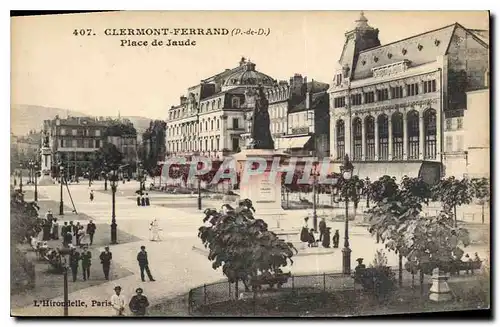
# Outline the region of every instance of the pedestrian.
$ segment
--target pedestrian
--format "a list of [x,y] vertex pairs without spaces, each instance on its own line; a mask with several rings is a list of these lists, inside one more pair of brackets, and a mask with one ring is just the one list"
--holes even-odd
[[125,299],[123,295],[121,293],[121,286],[117,286],[114,288],[115,294],[112,295],[111,299],[111,303],[114,310],[115,316],[124,316],[125,304]]
[[83,275],[83,280],[85,281],[88,279],[90,279],[90,272],[91,260],[92,256],[90,251],[85,246],[81,256],[82,265]]
[[335,233],[332,238],[333,247],[336,248],[338,248],[339,244],[340,237],[339,232],[339,230],[336,230]]
[[310,229],[309,231],[308,240],[308,247],[318,247],[317,242],[314,235],[314,229]]
[[144,195],[141,194],[141,206],[145,206],[146,204],[145,203],[145,199]]
[[146,309],[149,305],[149,302],[146,296],[143,295],[143,289],[141,288],[137,288],[136,291],[136,295],[134,295],[131,299],[129,303],[129,307],[132,313],[136,316],[145,316],[146,314]]
[[92,189],[90,192],[90,201],[92,202],[94,199],[94,193]]
[[52,211],[49,209],[46,214],[46,217],[45,218],[49,221],[51,222],[54,217]]
[[159,233],[160,229],[159,224],[156,218],[150,223],[150,228],[149,228],[151,233],[150,236],[151,234],[150,240],[153,241],[160,241]]
[[77,234],[76,242],[76,246],[78,246],[82,247],[83,243],[81,242],[84,240],[85,232],[84,227],[80,225],[79,224],[79,228]]
[[137,196],[137,206],[141,206],[141,196],[139,193]]
[[310,218],[306,217],[304,219],[304,226],[303,226],[301,231],[300,238],[301,242],[308,242],[309,238],[309,234],[308,221],[309,219]]
[[327,227],[326,224],[325,219],[326,218],[322,217],[320,222],[319,225],[319,229],[320,233],[319,240],[321,242],[325,233]]
[[48,219],[44,219],[42,230],[43,231],[42,240],[44,241],[48,241],[51,239],[52,231],[52,223]]
[[155,281],[150,271],[147,253],[145,249],[145,246],[141,246],[141,250],[138,254],[137,256],[137,260],[139,265],[141,275],[141,279],[144,283],[145,281],[144,270],[147,274],[150,281]]
[[90,245],[94,244],[93,243],[93,240],[96,229],[96,225],[94,224],[92,220],[90,220],[87,226],[87,227],[86,231],[90,238]]
[[76,225],[73,225],[73,235],[76,236],[78,235],[78,231],[80,230],[80,226],[81,226],[79,222],[77,222]]
[[150,206],[150,200],[147,192],[145,195],[145,202],[146,206]]
[[331,228],[329,227],[327,227],[324,232],[322,243],[322,246],[325,248],[330,248],[330,232]]
[[109,247],[107,245],[105,248],[105,251],[101,252],[100,256],[99,257],[100,260],[103,268],[104,275],[106,280],[109,280],[109,274],[112,257],[112,253],[109,251]]
[[52,229],[52,239],[57,240],[59,239],[59,225],[57,221],[57,218],[53,218]]
[[70,265],[72,273],[73,281],[74,282],[76,282],[77,278],[78,265],[81,258],[80,254],[76,249],[72,249],[70,253]]
[[70,231],[69,230],[69,225],[67,229],[66,228],[66,233],[63,237],[63,245],[66,247],[72,244],[73,238],[72,232]]

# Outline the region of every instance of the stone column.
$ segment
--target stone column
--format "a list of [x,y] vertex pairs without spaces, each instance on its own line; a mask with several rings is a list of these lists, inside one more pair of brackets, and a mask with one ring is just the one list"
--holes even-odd
[[419,159],[422,160],[424,159],[424,146],[425,142],[424,126],[424,114],[422,110],[420,113],[419,111]]
[[393,115],[389,114],[388,121],[388,160],[392,160],[393,156],[393,139],[392,130],[393,132],[392,123],[392,116]]
[[407,112],[403,113],[403,160],[407,160],[408,156],[408,137],[407,118]]
[[406,97],[408,96],[407,91],[407,85],[405,84],[403,85],[402,86],[403,90],[402,93],[402,97]]
[[374,128],[375,146],[375,151],[374,158],[376,161],[379,160],[379,129],[378,120],[378,116],[375,116]]
[[361,121],[362,129],[362,151],[361,160],[363,160],[363,162],[366,158],[366,132],[365,117],[363,117]]

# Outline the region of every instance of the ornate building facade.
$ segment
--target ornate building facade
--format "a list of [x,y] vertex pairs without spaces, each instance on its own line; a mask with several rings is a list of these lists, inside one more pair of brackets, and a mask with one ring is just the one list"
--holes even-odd
[[488,68],[488,45],[478,36],[458,23],[385,45],[381,45],[378,36],[379,30],[369,26],[366,18],[362,12],[354,29],[346,33],[346,39],[330,91],[330,157],[335,162],[340,163],[345,154],[349,154],[359,175],[374,178],[384,174],[399,177],[403,175],[415,176],[424,171],[433,181],[446,173],[446,153],[450,150],[443,144],[447,137],[461,138],[457,135],[451,135],[452,129],[445,129],[445,123],[457,121],[457,129],[467,107],[466,92],[484,87],[486,72]]
[[181,96],[179,105],[173,106],[169,109],[167,116],[166,142],[168,156],[183,156],[190,157],[196,152],[204,156],[221,159],[226,156],[239,151],[243,147],[248,129],[248,124],[246,118],[247,107],[246,98],[247,92],[261,85],[265,88],[273,88],[277,82],[271,77],[256,70],[255,64],[242,58],[237,67],[230,69],[201,81],[200,84],[188,88],[186,96]]

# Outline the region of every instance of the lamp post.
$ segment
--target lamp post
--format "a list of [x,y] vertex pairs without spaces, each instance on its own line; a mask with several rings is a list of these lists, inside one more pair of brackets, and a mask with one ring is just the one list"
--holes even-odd
[[33,166],[33,162],[34,161],[30,160],[28,162],[28,182],[25,184],[30,185],[32,182],[32,174]]
[[64,167],[61,162],[59,170],[60,189],[60,200],[59,213],[60,215],[64,215],[64,211],[63,196],[63,192],[64,174]]
[[316,161],[313,165],[313,172],[312,170],[313,178],[313,183],[312,187],[313,193],[313,228],[316,233],[318,229],[317,204],[317,194],[316,196],[317,191],[316,186],[317,188],[317,164]]
[[19,187],[21,193],[22,191],[22,185],[23,187],[22,180],[22,170],[23,166],[22,163],[18,166],[20,166],[19,175],[20,173],[20,182]]
[[36,202],[38,201],[37,184],[37,180],[38,168],[38,163],[35,162],[34,165],[34,197],[34,201]]
[[369,208],[370,204],[369,205],[370,195],[370,184],[371,182],[369,177],[366,177],[365,180],[365,184],[366,202],[366,207]]
[[118,181],[117,171],[113,169],[110,173],[109,178],[111,183],[112,197],[112,211],[111,232],[111,244],[117,244],[117,228],[116,219],[115,204],[116,198],[115,198],[117,187],[117,179]]
[[344,248],[342,249],[343,267],[343,273],[347,275],[351,273],[351,250],[349,246],[349,218],[348,213],[350,189],[351,189],[349,182],[352,176],[353,169],[353,165],[349,160],[349,156],[346,154],[344,158],[344,164],[340,167],[341,171],[344,181],[344,186],[345,208],[345,235]]
[[62,255],[63,273],[63,284],[64,302],[63,304],[64,316],[68,316],[69,295],[67,294],[69,293],[68,286],[68,274],[69,266],[66,258],[64,254],[60,254]]

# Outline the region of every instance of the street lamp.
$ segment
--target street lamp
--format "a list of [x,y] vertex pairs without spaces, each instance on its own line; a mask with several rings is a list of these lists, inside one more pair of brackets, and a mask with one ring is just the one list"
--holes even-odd
[[370,184],[371,182],[369,177],[366,177],[365,182],[365,187],[366,203],[366,207],[369,208],[370,192]]
[[317,194],[316,196],[317,190],[317,174],[318,176],[317,169],[317,165],[316,161],[313,165],[313,169],[312,173],[313,177],[313,186],[312,184],[313,192],[313,228],[316,233],[318,229],[317,208]]
[[115,198],[117,187],[117,179],[118,181],[117,171],[113,169],[109,174],[109,178],[111,183],[112,197],[112,212],[111,233],[111,244],[117,244],[117,226],[116,222],[115,205],[116,198]]
[[60,215],[64,215],[63,193],[64,174],[64,167],[61,162],[59,167],[59,171],[60,189],[60,200],[59,213]]
[[28,182],[25,184],[30,185],[32,182],[32,176],[33,166],[33,162],[34,161],[30,160],[28,162]]
[[64,299],[63,304],[64,316],[68,316],[69,297],[68,292],[69,294],[68,281],[68,275],[69,265],[68,260],[65,255],[69,254],[69,253],[67,249],[62,249],[60,252],[61,257],[61,261],[63,269],[63,293]]
[[34,188],[35,186],[34,193],[34,201],[36,202],[38,201],[37,184],[37,180],[38,168],[38,163],[36,162],[35,161],[33,165],[34,175]]
[[349,182],[352,177],[353,167],[352,163],[348,160],[350,159],[347,153],[344,158],[344,164],[340,167],[343,179],[344,179],[344,184],[345,210],[345,237],[344,248],[342,249],[343,267],[343,273],[347,275],[351,273],[351,250],[349,246],[349,238],[348,234],[349,230],[349,218],[348,214],[349,200],[350,187]]
[[20,188],[20,192],[22,192],[22,171],[23,165],[21,162],[19,166],[20,168],[20,185],[19,183]]
[[[202,210],[202,206],[201,189],[201,175],[199,175],[197,176],[198,182],[197,188],[198,196],[198,210]],[[198,165],[198,170],[201,170],[203,163],[199,162]]]

